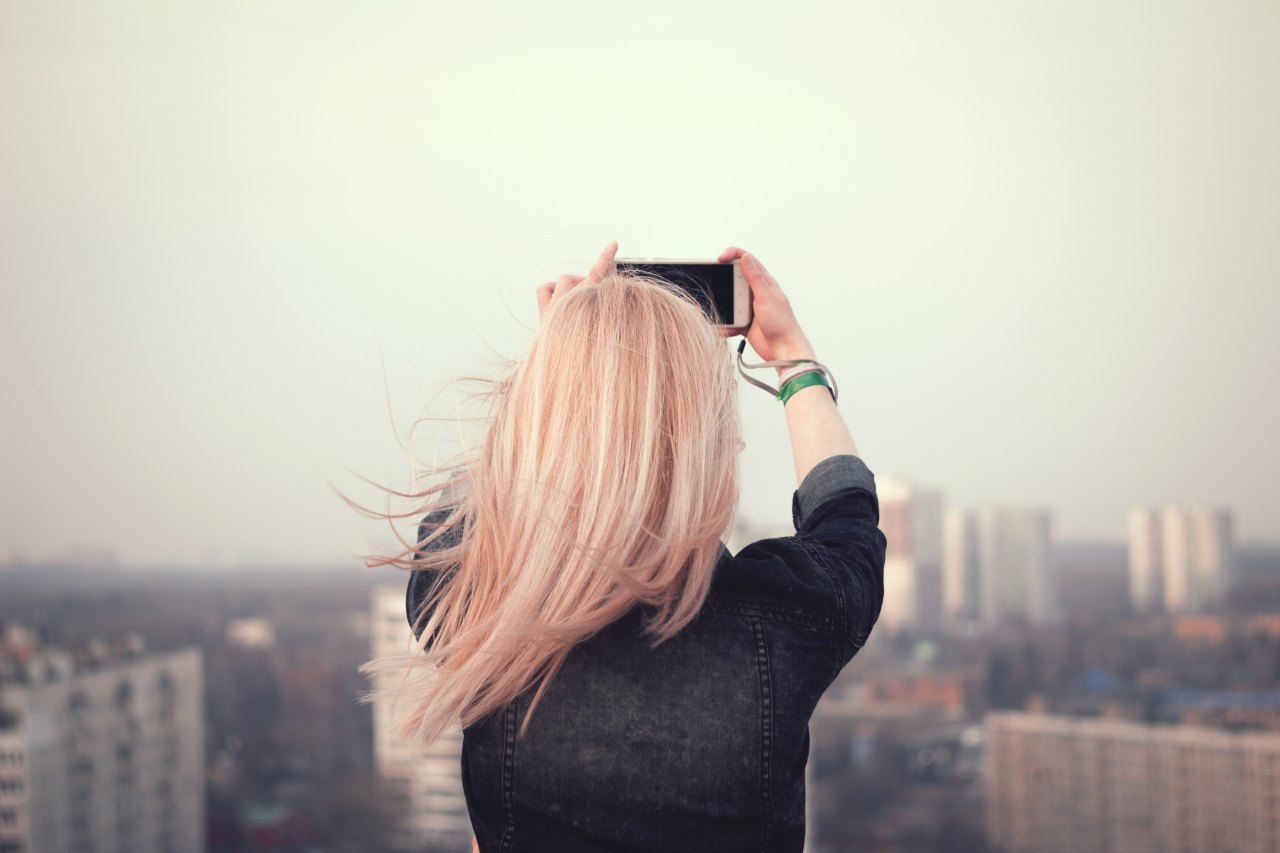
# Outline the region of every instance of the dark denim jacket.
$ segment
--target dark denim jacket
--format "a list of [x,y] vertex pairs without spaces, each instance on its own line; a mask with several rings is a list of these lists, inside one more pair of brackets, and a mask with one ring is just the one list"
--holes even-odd
[[[857,456],[839,454],[822,461],[807,476],[791,500],[796,535],[756,541],[732,556],[723,547],[710,594],[699,616],[678,636],[651,650],[640,631],[643,605],[575,648],[543,696],[522,739],[516,734],[532,691],[464,731],[462,778],[470,816],[482,851],[700,851],[801,851],[805,834],[805,768],[809,747],[808,722],[821,695],[866,641],[881,608],[886,541],[880,530],[873,474]],[[411,623],[431,578],[411,573],[407,605]]]

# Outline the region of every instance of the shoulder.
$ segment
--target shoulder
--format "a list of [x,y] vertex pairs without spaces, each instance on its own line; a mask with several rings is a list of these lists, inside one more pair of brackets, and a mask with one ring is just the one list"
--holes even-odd
[[723,554],[713,591],[717,602],[734,601],[756,607],[764,615],[784,613],[844,637],[847,658],[863,645],[879,613],[883,598],[883,570],[887,540],[878,528],[879,510],[873,475],[861,459],[850,454],[829,457],[814,467],[791,497],[795,534],[752,541],[735,555]]
[[708,609],[744,613],[834,634],[843,633],[844,613],[839,600],[839,586],[829,567],[821,563],[798,536],[785,536],[758,540],[743,548],[735,555],[723,551],[707,604]]
[[[423,614],[423,609],[426,599],[440,574],[440,570],[433,568],[424,568],[410,570],[406,593],[406,616],[409,624],[415,628],[415,634],[420,630],[419,616]],[[434,534],[437,529],[446,524],[453,513],[455,508],[450,507],[427,513],[419,523],[417,530],[417,542],[422,543]],[[464,524],[459,520],[454,526],[424,546],[420,544],[421,549],[415,560],[420,559],[423,553],[456,545],[462,536]]]

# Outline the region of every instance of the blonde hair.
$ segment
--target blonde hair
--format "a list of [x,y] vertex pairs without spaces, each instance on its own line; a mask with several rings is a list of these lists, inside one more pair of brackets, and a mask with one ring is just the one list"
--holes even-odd
[[426,500],[409,513],[377,515],[389,519],[435,513],[424,538],[392,556],[366,557],[366,565],[439,570],[414,627],[420,634],[414,655],[370,661],[361,669],[368,673],[399,672],[414,704],[398,725],[398,734],[429,743],[452,725],[468,726],[538,685],[519,731],[523,734],[541,697],[573,647],[643,603],[655,608],[643,625],[652,647],[672,638],[698,615],[710,588],[722,537],[732,525],[738,499],[738,452],[743,448],[734,375],[723,341],[694,297],[660,280],[616,272],[597,284],[580,284],[558,299],[543,319],[529,349],[484,396],[491,412],[480,445],[465,454],[444,483],[402,496]]

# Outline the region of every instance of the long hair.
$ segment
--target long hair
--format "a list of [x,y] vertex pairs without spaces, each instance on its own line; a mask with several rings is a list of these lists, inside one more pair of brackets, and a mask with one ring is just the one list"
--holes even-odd
[[398,721],[398,734],[429,744],[450,726],[467,727],[537,685],[519,732],[523,734],[545,690],[573,648],[642,603],[653,607],[642,625],[651,647],[670,639],[695,618],[707,597],[723,536],[732,524],[738,501],[738,452],[743,448],[734,375],[724,342],[694,297],[664,281],[614,272],[598,284],[580,283],[549,308],[529,348],[483,396],[489,412],[479,446],[464,453],[445,481],[403,497],[426,500],[409,513],[378,515],[389,519],[428,514],[424,536],[395,555],[365,558],[366,565],[435,570],[415,626],[419,636],[414,654],[368,662],[363,672],[402,674],[399,690],[373,691],[411,694],[412,708]]

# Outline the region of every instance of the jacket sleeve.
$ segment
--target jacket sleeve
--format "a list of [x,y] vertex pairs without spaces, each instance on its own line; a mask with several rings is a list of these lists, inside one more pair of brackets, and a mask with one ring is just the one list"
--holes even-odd
[[791,498],[795,535],[764,539],[748,544],[735,555],[722,587],[728,597],[742,596],[783,608],[842,638],[839,666],[843,667],[865,643],[880,611],[884,595],[883,585],[886,539],[878,528],[879,510],[873,475],[857,456],[844,454],[828,457],[812,469]]
[[879,507],[873,474],[858,456],[843,454],[827,458],[812,469],[793,495],[792,508],[797,542],[834,577],[838,602],[844,614],[850,657],[865,643],[879,615],[884,597],[884,568],[887,542],[879,527]]

